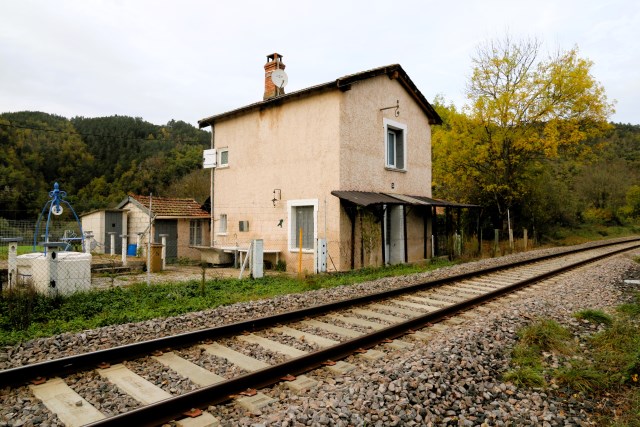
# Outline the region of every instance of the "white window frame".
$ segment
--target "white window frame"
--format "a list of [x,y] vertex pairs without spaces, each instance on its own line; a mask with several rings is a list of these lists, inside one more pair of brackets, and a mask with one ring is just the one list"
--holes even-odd
[[[216,234],[219,235],[227,235],[228,219],[227,214],[225,213],[221,213],[220,215],[219,213],[218,226],[218,230]],[[224,224],[224,228],[222,227]]]
[[201,220],[195,220],[191,219],[190,222],[189,245],[192,246],[201,246],[203,238],[203,225]]
[[296,241],[292,237],[294,227],[296,227],[296,219],[293,214],[293,208],[303,206],[313,206],[313,219],[314,223],[313,240],[313,248],[308,249],[304,248],[302,250],[303,253],[315,253],[315,247],[317,238],[318,222],[318,199],[299,199],[297,200],[291,200],[287,201],[288,223],[289,224],[288,231],[288,247],[290,252],[299,252],[300,249],[296,246]]
[[[384,136],[384,156],[385,168],[389,170],[402,171],[406,171],[407,169],[408,155],[407,157],[408,149],[408,138],[407,125],[387,118],[383,118]],[[389,163],[389,151],[388,149],[389,145],[388,136],[390,131],[393,131],[397,137],[399,131],[402,136],[403,162],[402,167],[397,167],[397,141],[394,145],[395,154],[393,163]]]
[[[217,168],[228,168],[229,166],[229,160],[228,155],[229,157],[229,151],[228,147],[218,148],[218,157],[219,155],[218,164]],[[223,153],[226,153],[227,157],[227,159],[226,163],[223,163],[222,159]]]

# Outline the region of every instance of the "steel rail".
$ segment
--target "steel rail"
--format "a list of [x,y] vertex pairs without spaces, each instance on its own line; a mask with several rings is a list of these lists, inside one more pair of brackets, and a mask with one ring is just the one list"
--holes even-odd
[[154,426],[174,420],[193,408],[204,408],[210,405],[222,403],[250,388],[257,389],[279,383],[286,375],[297,375],[317,368],[329,361],[339,360],[352,354],[358,350],[372,347],[381,343],[385,340],[405,335],[415,329],[421,328],[431,323],[439,321],[452,315],[515,291],[532,284],[575,268],[640,246],[640,244],[632,247],[626,247],[572,263],[517,282],[513,284],[415,318],[349,340],[328,348],[319,350],[300,357],[219,383],[209,386],[89,424],[92,427],[120,426],[125,425]]
[[551,254],[507,264],[482,268],[474,271],[406,286],[353,298],[258,318],[146,341],[36,363],[0,371],[0,387],[24,383],[39,377],[50,377],[54,375],[62,375],[94,367],[105,362],[113,364],[147,355],[155,351],[170,348],[181,348],[200,341],[218,339],[240,334],[247,331],[258,331],[282,323],[289,323],[325,313],[389,298],[406,293],[419,291],[478,276],[577,253],[611,246],[640,241],[640,238],[631,238],[580,248],[575,248],[555,254]]

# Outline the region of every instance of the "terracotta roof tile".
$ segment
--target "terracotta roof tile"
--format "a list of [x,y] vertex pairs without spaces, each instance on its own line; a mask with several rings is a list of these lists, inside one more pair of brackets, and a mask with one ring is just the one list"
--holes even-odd
[[[155,197],[152,197],[152,209],[155,214],[160,217],[186,217],[207,218],[211,217],[209,213],[201,208],[201,205],[192,199],[184,198],[173,198]],[[148,209],[149,207],[149,196],[133,195],[128,196],[133,199]]]

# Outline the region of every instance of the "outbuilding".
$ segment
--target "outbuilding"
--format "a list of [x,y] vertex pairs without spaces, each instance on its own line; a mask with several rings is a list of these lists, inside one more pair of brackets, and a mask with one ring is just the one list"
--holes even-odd
[[143,196],[139,195],[129,195],[116,208],[127,211],[127,232],[130,243],[135,243],[145,247],[149,235],[150,215],[152,216],[151,227],[152,243],[162,243],[162,236],[166,238],[166,258],[168,263],[179,258],[200,260],[200,253],[195,247],[209,241],[209,221],[210,213],[203,209],[201,205],[193,199]]

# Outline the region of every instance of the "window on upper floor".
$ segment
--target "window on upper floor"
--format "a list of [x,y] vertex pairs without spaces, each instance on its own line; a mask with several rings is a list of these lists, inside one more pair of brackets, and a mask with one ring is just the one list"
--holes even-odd
[[227,214],[220,214],[218,224],[218,234],[226,234],[227,232]]
[[219,149],[219,162],[218,166],[219,168],[224,167],[228,167],[229,165],[229,157],[228,148],[223,148]]
[[407,132],[407,125],[388,119],[384,119],[385,147],[385,165],[387,169],[406,170]]

